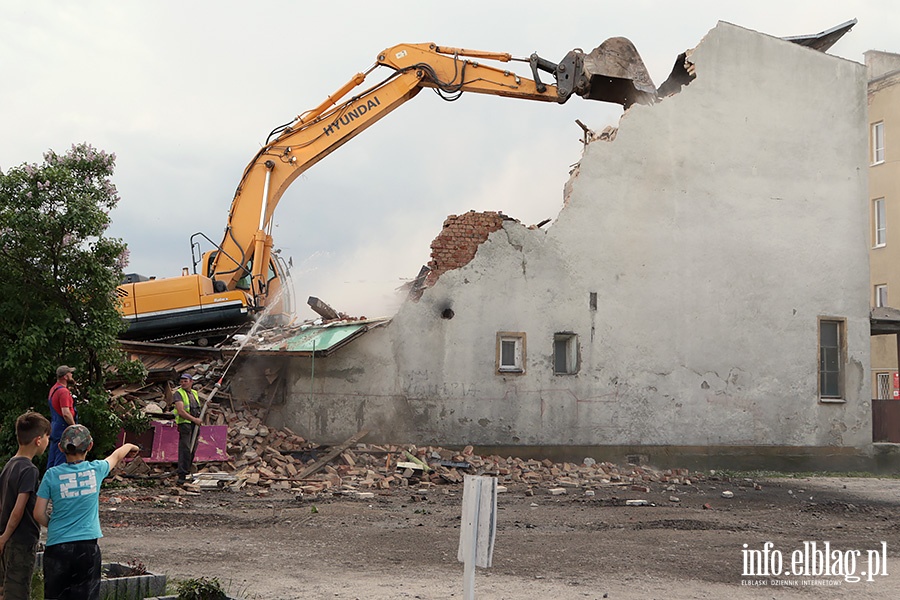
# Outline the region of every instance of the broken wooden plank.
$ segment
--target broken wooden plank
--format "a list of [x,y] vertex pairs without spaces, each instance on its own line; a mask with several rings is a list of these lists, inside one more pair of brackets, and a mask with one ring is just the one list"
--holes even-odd
[[316,473],[328,463],[342,453],[348,448],[362,439],[368,434],[368,430],[362,430],[341,444],[332,448],[321,458],[311,465],[307,467],[298,473],[297,479],[302,479],[307,477],[312,474]]
[[431,470],[429,466],[423,461],[414,456],[408,451],[404,450],[404,455],[412,461],[417,464],[426,472]]
[[215,359],[222,358],[224,353],[222,349],[196,346],[185,346],[148,342],[119,340],[119,346],[126,352],[136,354],[142,354],[161,355],[165,357],[175,357],[179,356],[198,357]]

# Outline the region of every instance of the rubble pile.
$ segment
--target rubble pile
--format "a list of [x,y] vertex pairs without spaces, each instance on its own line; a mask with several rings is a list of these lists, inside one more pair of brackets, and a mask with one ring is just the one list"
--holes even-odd
[[[275,489],[315,495],[326,494],[368,497],[391,490],[406,488],[421,489],[444,485],[461,484],[465,474],[497,476],[500,485],[521,487],[532,493],[537,489],[555,493],[569,489],[587,490],[618,487],[641,492],[650,492],[649,484],[690,485],[705,478],[704,474],[690,472],[686,469],[658,470],[643,466],[624,466],[587,459],[582,464],[510,457],[476,455],[471,445],[459,451],[430,446],[347,443],[334,447],[318,446],[287,428],[276,429],[265,425],[263,409],[242,408],[236,411],[211,402],[208,411],[209,423],[228,426],[227,461],[200,464],[194,479],[196,488],[243,490],[255,494]],[[171,471],[172,465],[150,465],[142,474],[134,471],[125,476],[161,478]]]

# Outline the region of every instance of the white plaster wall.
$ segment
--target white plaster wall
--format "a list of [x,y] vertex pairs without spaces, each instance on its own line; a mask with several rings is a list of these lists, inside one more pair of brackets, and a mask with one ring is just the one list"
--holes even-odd
[[[308,381],[308,363],[297,359],[286,422],[310,435],[337,440],[367,425],[381,441],[453,444],[550,445],[692,445],[867,446],[871,440],[869,360],[866,168],[865,67],[721,22],[693,52],[698,78],[678,94],[650,107],[634,106],[624,116],[614,143],[596,142],[588,146],[567,207],[547,232],[509,223],[490,236],[467,266],[447,273],[415,303],[405,303],[390,325],[317,362],[315,381]],[[821,403],[817,393],[818,317],[846,318],[847,355],[845,403]],[[495,374],[496,332],[515,331],[526,333],[526,372],[520,376]],[[571,330],[579,336],[580,370],[576,375],[553,375],[553,333]],[[589,308],[589,293],[598,294],[598,310]],[[454,319],[439,318],[447,306],[454,310]]]

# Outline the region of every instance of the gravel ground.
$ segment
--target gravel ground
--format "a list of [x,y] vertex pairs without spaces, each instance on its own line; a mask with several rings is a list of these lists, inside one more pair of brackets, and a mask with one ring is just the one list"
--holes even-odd
[[[893,600],[900,596],[900,526],[897,521],[900,479],[824,478],[805,479],[713,480],[668,491],[663,484],[651,484],[649,493],[613,486],[597,488],[593,497],[576,488],[559,497],[537,488],[532,496],[516,486],[499,495],[497,533],[492,567],[476,570],[475,587],[478,599],[540,598],[617,600],[682,599],[856,598]],[[219,578],[236,597],[267,599],[463,599],[463,566],[457,561],[462,485],[446,485],[424,492],[410,488],[381,493],[370,499],[325,496],[299,499],[289,492],[273,492],[265,496],[242,492],[212,491],[196,496],[173,496],[171,488],[116,488],[105,492],[101,510],[104,561],[144,563],[151,572],[167,574],[173,580],[204,576]],[[886,546],[886,562],[877,575],[854,583],[843,576],[743,576],[743,548],[762,551],[766,542],[772,542],[770,558],[781,552],[784,568],[791,568],[792,553],[815,541],[819,549],[826,543],[847,572],[854,549],[861,551],[854,573],[868,570],[868,550],[881,557]],[[648,500],[648,506],[626,506],[628,499]]]

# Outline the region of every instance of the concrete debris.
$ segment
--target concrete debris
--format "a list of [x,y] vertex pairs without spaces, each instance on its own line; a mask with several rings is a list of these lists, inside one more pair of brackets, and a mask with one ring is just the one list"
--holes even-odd
[[317,297],[310,296],[307,301],[307,303],[313,311],[320,315],[323,318],[327,320],[335,320],[347,317],[343,313],[339,313],[326,303]]
[[133,460],[129,461],[123,468],[124,472],[129,475],[145,475],[150,473],[151,469],[143,460],[139,455]]

